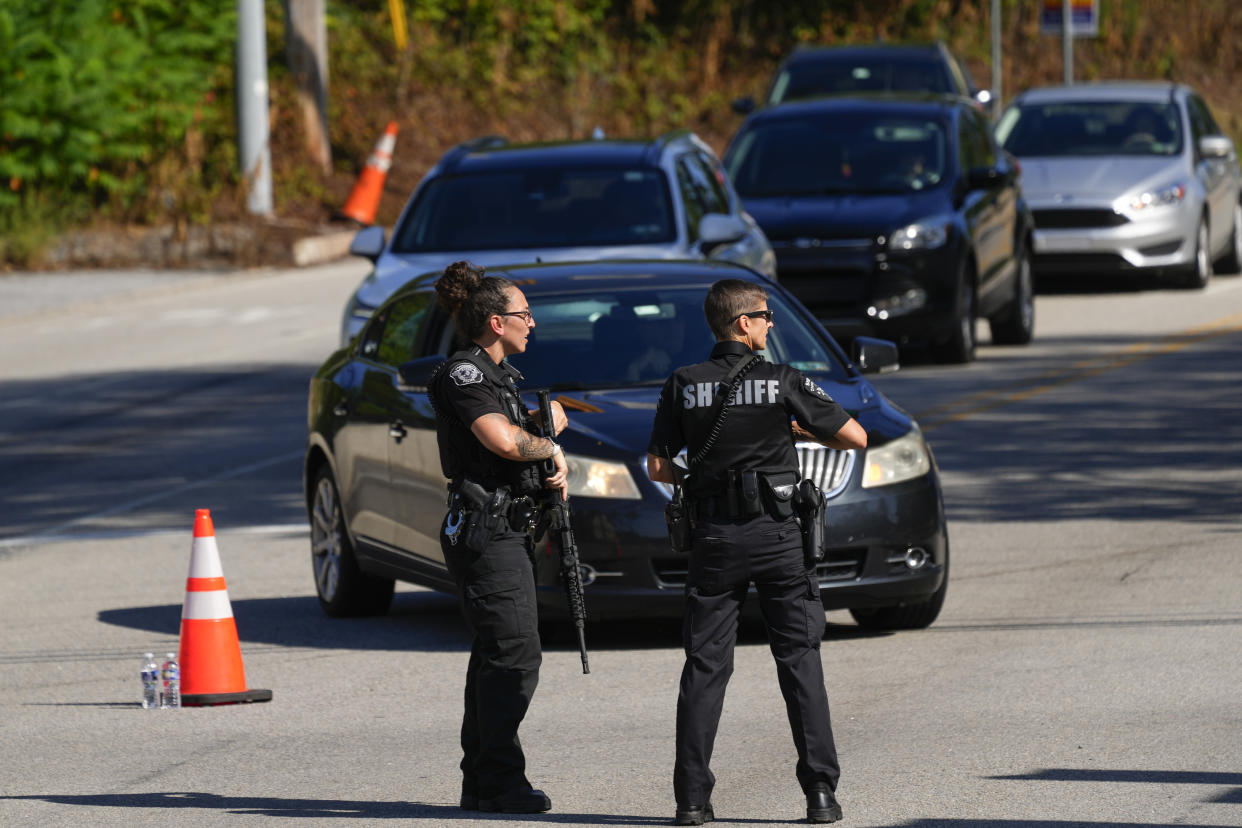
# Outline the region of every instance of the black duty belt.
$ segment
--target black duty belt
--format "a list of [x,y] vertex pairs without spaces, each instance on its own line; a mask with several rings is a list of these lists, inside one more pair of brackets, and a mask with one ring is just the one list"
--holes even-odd
[[729,497],[721,495],[692,499],[694,518],[703,518],[748,519],[768,513],[766,509],[748,509],[735,498],[732,504]]

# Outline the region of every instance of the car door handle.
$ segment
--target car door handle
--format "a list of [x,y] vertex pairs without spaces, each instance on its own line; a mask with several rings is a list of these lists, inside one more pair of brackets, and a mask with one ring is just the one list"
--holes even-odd
[[403,424],[399,421],[390,424],[389,431],[390,436],[399,441],[407,435],[407,431]]
[[348,403],[340,402],[333,409],[333,414],[338,417],[344,417],[348,415],[349,411]]

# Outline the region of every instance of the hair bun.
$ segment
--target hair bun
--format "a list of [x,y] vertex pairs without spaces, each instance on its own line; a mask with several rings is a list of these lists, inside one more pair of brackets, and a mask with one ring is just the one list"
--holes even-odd
[[452,315],[466,302],[471,293],[479,289],[483,285],[484,269],[462,259],[450,264],[435,284],[435,289],[440,302]]

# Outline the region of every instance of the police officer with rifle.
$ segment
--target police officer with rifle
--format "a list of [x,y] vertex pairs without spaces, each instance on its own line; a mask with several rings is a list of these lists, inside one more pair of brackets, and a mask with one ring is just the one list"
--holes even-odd
[[524,350],[535,322],[522,292],[509,279],[490,275],[464,261],[448,266],[435,285],[439,303],[453,316],[459,334],[472,344],[453,354],[428,383],[429,398],[436,413],[438,443],[443,473],[449,480],[449,509],[442,527],[441,542],[445,562],[458,587],[465,618],[473,638],[465,688],[465,707],[461,732],[463,782],[460,803],[462,809],[510,813],[537,813],[551,809],[550,799],[528,781],[518,731],[535,691],[541,659],[533,560],[533,532],[540,519],[537,498],[550,489],[563,504],[566,493],[567,468],[563,452],[553,438],[568,424],[561,405],[550,402],[538,420],[523,407],[514,381],[522,377],[505,359]]
[[[807,801],[807,820],[818,824],[842,818],[835,794],[839,773],[819,648],[826,624],[813,563],[823,555],[823,496],[811,481],[801,480],[794,436],[841,450],[865,448],[866,431],[808,377],[793,367],[766,362],[756,352],[764,350],[774,321],[764,288],[750,281],[727,279],[713,284],[704,303],[707,321],[717,339],[708,361],[676,370],[662,388],[648,451],[648,471],[653,480],[677,485],[677,495],[668,512],[673,547],[690,545],[683,638],[686,655],[677,705],[674,786],[677,825],[700,825],[715,818],[710,798],[716,780],[709,766],[733,659],[739,615],[751,582],[755,585],[798,756],[796,774]],[[683,480],[673,457],[686,448],[689,472]]]

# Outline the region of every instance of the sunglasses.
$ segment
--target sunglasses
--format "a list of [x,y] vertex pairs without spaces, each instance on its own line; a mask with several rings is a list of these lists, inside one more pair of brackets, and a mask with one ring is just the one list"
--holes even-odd
[[739,319],[744,316],[751,318],[762,318],[768,322],[773,322],[773,311],[769,309],[746,312],[741,313],[731,319],[730,323]]
[[528,310],[520,310],[496,314],[503,317],[512,316],[521,318],[526,325],[529,326],[533,325],[533,314]]

